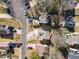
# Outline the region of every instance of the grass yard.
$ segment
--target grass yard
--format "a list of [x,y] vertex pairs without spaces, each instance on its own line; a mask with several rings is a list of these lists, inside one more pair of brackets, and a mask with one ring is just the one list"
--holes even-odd
[[16,28],[20,28],[20,26],[19,22],[15,21],[17,20],[9,19],[0,19],[0,25],[5,25],[12,26]]
[[75,27],[75,32],[79,32],[79,27],[77,27],[76,29]]
[[16,40],[13,40],[4,38],[0,38],[0,42],[16,42]]
[[75,16],[74,20],[75,18],[75,22],[79,22],[79,16]]
[[[79,16],[75,16],[75,22],[79,22]],[[75,9],[75,14],[79,15],[79,9]],[[79,27],[77,27],[76,29],[75,27],[75,32],[79,32]]]
[[27,27],[28,33],[32,31],[33,30],[33,26],[30,24],[28,24],[28,29]]
[[[75,9],[75,14],[79,15],[79,9]],[[76,16],[75,19],[76,22],[79,22],[79,16]]]

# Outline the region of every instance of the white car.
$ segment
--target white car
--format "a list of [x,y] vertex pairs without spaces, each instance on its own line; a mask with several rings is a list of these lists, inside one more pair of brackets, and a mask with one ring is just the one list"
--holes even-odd
[[69,54],[72,55],[79,56],[79,50],[72,48],[69,49]]
[[69,54],[72,54],[73,55],[77,54],[77,50],[72,48],[69,49]]
[[68,59],[79,59],[79,51],[76,49],[70,48],[68,56]]

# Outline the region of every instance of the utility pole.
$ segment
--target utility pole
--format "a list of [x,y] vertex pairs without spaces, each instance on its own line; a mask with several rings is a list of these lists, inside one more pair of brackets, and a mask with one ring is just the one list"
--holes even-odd
[[24,1],[22,0],[9,0],[11,3],[11,5],[13,9],[15,14],[15,18],[17,18],[21,23],[21,34],[22,32],[21,38],[22,46],[20,55],[19,59],[25,59],[26,57],[26,53],[27,49],[26,51],[27,41],[26,43],[27,37],[26,38],[27,34],[27,18],[25,17],[24,6]]

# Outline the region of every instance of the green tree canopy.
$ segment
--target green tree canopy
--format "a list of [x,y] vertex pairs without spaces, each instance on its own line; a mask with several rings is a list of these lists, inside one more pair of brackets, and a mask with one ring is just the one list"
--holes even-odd
[[52,13],[50,12],[54,13],[52,12],[58,12],[59,2],[61,0],[38,0],[38,4],[40,9],[39,10],[45,11],[49,13],[49,12]]
[[56,12],[54,13],[58,12],[59,2],[59,0],[50,0],[49,2],[49,0],[45,3],[47,3],[46,9],[47,7],[47,12],[51,13],[52,11],[52,13]]
[[30,57],[30,59],[41,59],[39,55],[36,51],[33,51]]
[[6,3],[8,0],[1,0]]
[[79,2],[79,0],[75,0],[78,2]]

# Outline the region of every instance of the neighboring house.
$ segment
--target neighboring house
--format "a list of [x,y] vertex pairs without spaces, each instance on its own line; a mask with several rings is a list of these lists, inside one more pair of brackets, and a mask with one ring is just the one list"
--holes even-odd
[[76,0],[63,0],[63,5],[65,6],[63,6],[66,16],[70,16],[68,15],[74,16],[75,14],[75,12]]
[[44,54],[48,54],[48,46],[47,45],[43,45],[39,44],[37,45],[36,46],[36,51],[39,53],[40,57],[44,56]]
[[49,53],[48,52],[48,46],[47,45],[37,44],[28,44],[27,47],[29,49],[35,49],[38,53],[40,56],[41,57],[45,54]]
[[6,50],[8,46],[9,42],[0,42],[0,56],[2,54],[6,54]]
[[42,39],[49,40],[50,39],[50,35],[49,31],[44,31],[44,30],[40,28],[38,31],[39,37],[40,40],[44,40]]
[[8,34],[7,28],[3,25],[4,26],[0,25],[0,34]]
[[16,32],[14,28],[12,27],[7,26],[3,25],[0,25],[0,35],[2,38],[6,38],[13,39],[14,37],[14,32]]
[[50,45],[51,44],[50,37],[50,32],[48,31],[42,30],[44,29],[39,29],[38,32],[39,36],[38,37],[40,41],[41,44],[46,45]]
[[75,33],[66,34],[67,37],[66,42],[70,45],[79,44],[79,33],[77,32],[73,32]]

